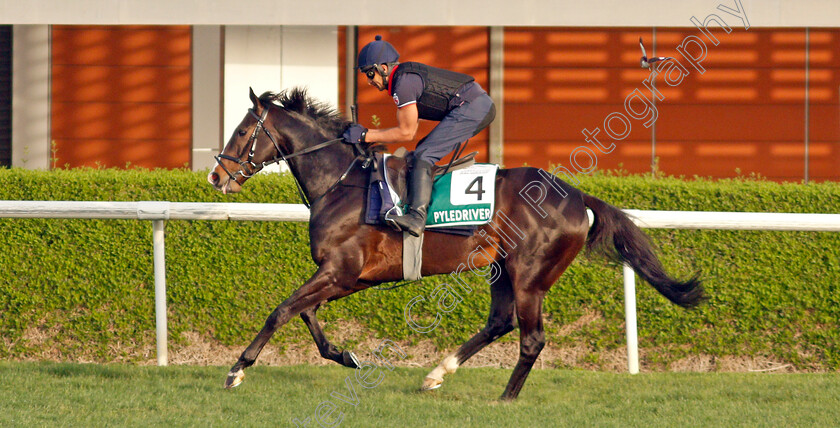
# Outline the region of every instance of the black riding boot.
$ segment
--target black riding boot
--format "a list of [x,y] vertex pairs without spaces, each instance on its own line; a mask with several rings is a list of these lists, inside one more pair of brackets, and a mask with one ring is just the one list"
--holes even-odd
[[405,215],[392,218],[403,230],[414,236],[420,236],[425,228],[428,208],[430,201],[433,186],[432,173],[433,164],[423,160],[416,159],[408,178],[408,196],[407,201],[410,208]]

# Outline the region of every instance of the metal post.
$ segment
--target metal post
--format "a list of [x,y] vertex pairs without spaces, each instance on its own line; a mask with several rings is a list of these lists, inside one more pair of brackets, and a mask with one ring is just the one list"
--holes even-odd
[[158,366],[168,366],[167,345],[167,326],[165,256],[164,227],[164,220],[153,220],[153,227],[154,263],[155,297],[156,330],[157,358]]
[[639,374],[638,342],[636,306],[635,291],[635,273],[629,265],[623,264],[623,270],[625,307],[626,329],[628,364],[629,374]]
[[805,80],[804,84],[805,88],[804,95],[804,183],[809,183],[809,169],[810,165],[809,158],[809,140],[810,104],[809,96],[810,84],[809,76],[810,72],[810,68],[809,64],[810,60],[810,33],[809,28],[805,27],[805,62],[804,66],[805,70]]
[[[345,27],[345,67],[344,71],[345,83],[345,115],[349,115],[352,109],[357,103],[357,81],[358,73],[355,68],[356,64],[358,31],[357,27],[351,25]],[[347,117],[355,122],[356,118]]]
[[[658,178],[658,164],[656,160],[656,121],[654,120],[651,131],[651,140],[652,144],[651,151],[651,171],[655,179]],[[657,57],[657,34],[656,27],[652,27],[652,43],[653,57]],[[651,86],[653,93],[651,97],[651,101],[654,111],[656,111],[656,104],[657,100],[656,91],[655,76],[651,81]],[[655,72],[652,67],[651,73]]]
[[489,93],[496,107],[496,115],[495,120],[489,125],[489,143],[488,160],[490,163],[503,164],[504,136],[504,27],[500,26],[494,26],[489,29],[490,50],[489,55]]

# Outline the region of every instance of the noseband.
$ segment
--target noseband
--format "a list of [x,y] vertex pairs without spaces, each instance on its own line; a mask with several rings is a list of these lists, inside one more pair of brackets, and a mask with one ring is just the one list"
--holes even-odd
[[[247,160],[243,160],[221,153],[214,157],[219,166],[227,173],[231,180],[236,181],[238,174],[247,179],[251,177],[265,167],[274,164],[302,155],[311,153],[343,141],[343,138],[332,139],[290,154],[286,155],[268,128],[264,126],[270,107],[266,106],[263,110],[262,114],[258,116],[253,109],[249,109],[249,113],[257,120],[257,124],[248,141],[250,148]],[[310,203],[306,197],[298,180],[293,174],[300,195],[304,204],[308,209],[315,202],[328,193],[344,179],[360,158],[365,159],[364,168],[370,163],[371,154],[366,150],[360,147],[362,143],[354,143],[354,150],[358,155],[335,183],[323,194]],[[264,131],[275,148],[276,152],[273,159],[257,164],[253,160],[260,131]],[[240,169],[234,173],[230,172],[221,161],[222,159],[232,161],[240,165]]]
[[[279,162],[285,158],[284,153],[271,133],[264,126],[264,122],[269,112],[269,108],[265,108],[260,116],[255,113],[253,109],[249,109],[249,113],[257,120],[257,124],[248,141],[250,146],[250,150],[246,161],[221,153],[214,157],[223,170],[229,175],[230,179],[236,181],[236,178],[239,174],[245,178],[250,178],[260,170],[266,166]],[[263,128],[280,156],[279,158],[275,153],[275,158],[269,161],[263,162],[258,165],[253,162],[259,133]],[[221,161],[223,159],[238,163],[240,165],[240,169],[234,173],[230,172]]]

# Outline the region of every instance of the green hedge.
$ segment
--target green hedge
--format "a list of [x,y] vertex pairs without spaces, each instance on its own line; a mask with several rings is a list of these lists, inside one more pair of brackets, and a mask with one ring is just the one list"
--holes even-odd
[[[649,230],[667,268],[677,276],[687,276],[701,269],[710,298],[709,304],[690,312],[670,304],[644,283],[638,285],[640,344],[650,367],[662,367],[688,355],[735,356],[760,355],[789,363],[800,369],[837,370],[840,363],[840,233]],[[0,358],[23,359],[44,355],[45,348],[63,360],[130,361],[146,359],[154,341],[154,289],[150,222],[124,220],[0,219],[0,237],[6,250],[0,253],[4,274],[0,280]],[[184,341],[183,332],[195,332],[226,345],[247,345],[272,310],[315,271],[309,255],[306,223],[171,221],[166,225],[167,275],[170,336],[176,347]],[[5,168],[0,171],[0,199],[137,201],[146,200],[210,202],[299,202],[291,177],[272,175],[253,178],[239,195],[221,195],[204,182],[204,174],[186,171],[106,170],[57,170],[48,173]],[[839,213],[840,187],[835,183],[783,184],[752,179],[712,180],[602,174],[585,178],[580,188],[617,206],[638,209]],[[624,344],[621,269],[600,259],[580,257],[549,293],[544,304],[550,343],[587,348],[583,363],[595,365]],[[427,338],[447,349],[461,343],[485,323],[490,292],[476,279],[473,290],[430,334],[418,334],[407,327],[402,309],[416,295],[428,296],[444,276],[391,291],[368,290],[327,305],[319,314],[326,323],[328,334],[348,319],[382,337],[416,343]],[[274,340],[281,344],[311,340],[302,322],[297,318],[279,332]],[[560,329],[585,315],[589,321],[573,328]],[[338,344],[350,347],[368,337],[345,339]]]

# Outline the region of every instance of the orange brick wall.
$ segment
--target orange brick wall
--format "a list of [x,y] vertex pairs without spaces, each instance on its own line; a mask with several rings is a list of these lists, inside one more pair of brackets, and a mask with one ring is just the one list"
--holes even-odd
[[[722,177],[736,176],[736,170],[746,173],[754,172],[780,180],[798,180],[804,178],[804,58],[804,30],[775,30],[734,28],[731,34],[715,31],[721,42],[717,47],[707,41],[708,55],[702,64],[707,70],[703,75],[686,63],[690,74],[681,85],[672,88],[662,84],[662,93],[666,98],[661,107],[662,120],[657,123],[657,153],[661,160],[660,167],[665,173]],[[687,34],[697,34],[697,29],[661,31],[657,33],[661,55],[679,56],[675,49]]]
[[[624,98],[642,83],[647,74],[638,67],[639,50],[637,38],[651,39],[650,30],[629,28],[620,30],[563,28],[555,29],[507,28],[504,35],[505,43],[504,97],[505,101],[504,146],[504,162],[509,168],[526,164],[546,169],[551,164],[569,165],[569,156],[575,148],[586,144],[582,131],[602,126],[605,117],[615,111],[624,111]],[[650,146],[651,136],[650,129],[634,125],[630,135],[609,154],[597,154],[597,169],[614,169],[620,166],[633,172],[649,171],[651,159]]]
[[[656,29],[657,54],[678,57],[690,72],[679,86],[672,87],[657,78],[657,88],[666,99],[657,102],[658,119],[651,129],[632,119],[632,131],[609,155],[597,152],[597,169],[623,168],[631,172],[649,172],[655,156],[661,171],[675,175],[725,177],[756,172],[775,180],[801,180],[805,173],[805,29],[733,29],[731,34],[713,30],[722,44],[714,46],[701,36],[709,48],[702,75],[684,61],[675,49],[687,35],[701,35],[696,28]],[[52,26],[52,131],[58,166],[111,166],[182,167],[190,162],[191,130],[191,40],[189,27],[142,27]],[[604,117],[613,112],[624,112],[624,98],[637,88],[648,97],[651,92],[642,84],[649,72],[638,67],[638,37],[644,37],[649,53],[654,50],[652,28],[505,28],[505,82],[504,165],[511,167],[527,164],[544,168],[557,163],[569,166],[569,156],[575,148],[588,145],[580,131],[603,126]],[[840,172],[840,29],[815,29],[810,31],[808,111],[809,179],[839,180]],[[402,61],[417,61],[474,75],[482,86],[488,89],[489,31],[486,27],[358,27],[360,47],[380,33],[400,51]],[[381,120],[380,127],[396,126],[395,108],[389,96],[372,88],[361,75],[357,85],[360,122],[371,127],[374,114]],[[482,162],[487,159],[488,130],[471,140],[468,150],[479,150]],[[345,62],[343,26],[339,32],[339,60],[342,71]],[[429,132],[436,123],[423,122],[417,139]],[[341,101],[347,93],[342,75],[339,81]],[[612,141],[602,132],[599,137],[608,144]]]
[[840,30],[834,29],[810,30],[809,85],[809,148],[810,178],[817,180],[840,180]]
[[[668,86],[659,75],[655,86],[665,99],[657,101],[658,119],[651,129],[631,118],[632,130],[627,138],[616,143],[616,149],[607,155],[596,150],[598,170],[621,168],[635,173],[651,171],[654,156],[661,171],[673,175],[725,177],[758,173],[776,181],[800,181],[805,175],[805,29],[750,29],[734,26],[728,35],[718,28],[712,30],[721,43],[716,47],[695,28],[656,29],[657,54],[677,57],[689,72],[678,86]],[[569,156],[579,146],[595,147],[584,142],[583,129],[603,128],[603,120],[612,112],[624,112],[624,99],[636,89],[651,98],[651,91],[642,83],[650,74],[639,67],[638,38],[644,37],[649,54],[653,53],[653,28],[505,28],[504,115],[504,165],[510,168],[526,164],[545,168],[552,164],[570,165]],[[815,180],[840,180],[840,29],[810,30],[809,84],[808,103],[809,178]],[[403,60],[415,60],[475,75],[486,89],[488,68],[487,35],[486,28],[390,27],[359,27],[359,47],[381,34],[401,51]],[[389,98],[367,86],[364,78],[359,78],[358,97],[361,123],[368,125],[372,114],[382,117],[382,127],[395,125],[393,106]],[[687,35],[699,35],[707,46],[707,56],[702,64],[706,71],[701,75],[675,49]],[[479,140],[483,154],[486,150],[486,133]],[[608,145],[612,140],[601,131],[599,138]],[[340,45],[342,66],[344,44],[343,33]],[[427,132],[432,124],[426,124],[420,132]],[[479,147],[477,138],[469,148]]]
[[[756,172],[775,180],[801,180],[805,173],[805,29],[734,29],[730,35],[713,29],[721,44],[715,47],[702,35],[708,49],[702,76],[675,51],[686,35],[701,35],[696,28],[656,29],[657,54],[679,57],[690,73],[674,88],[657,79],[657,88],[665,98],[656,103],[659,115],[654,127],[646,129],[639,120],[631,120],[632,132],[609,155],[597,152],[597,168],[649,172],[655,156],[660,170],[673,175],[725,177]],[[191,39],[189,27],[140,27],[54,26],[52,32],[52,137],[56,144],[56,166],[109,166],[182,167],[190,162],[191,130]],[[612,112],[624,112],[624,98],[636,88],[649,97],[651,92],[641,83],[650,75],[638,66],[638,37],[644,37],[649,53],[654,50],[652,28],[506,28],[504,51],[504,163],[506,167],[569,165],[569,155],[578,147],[587,145],[581,130],[603,128],[604,118]],[[810,31],[808,111],[809,179],[840,180],[840,29],[816,29]],[[360,48],[379,33],[400,51],[402,61],[417,61],[470,74],[487,90],[489,63],[489,30],[485,27],[358,27]],[[382,127],[396,126],[395,107],[390,97],[370,87],[360,75],[357,86],[360,122],[371,127],[374,114]],[[487,159],[488,130],[472,139],[467,151],[478,150],[482,161]],[[342,69],[345,62],[343,26],[339,32],[339,62]],[[434,128],[435,122],[422,122],[417,140]],[[339,81],[341,101],[347,93],[342,75]],[[598,138],[608,144],[612,141],[602,131]]]
[[190,162],[191,144],[191,27],[142,27],[52,26],[52,112],[51,131],[56,150],[55,165],[123,167],[129,164],[138,166],[172,168],[182,167]]

